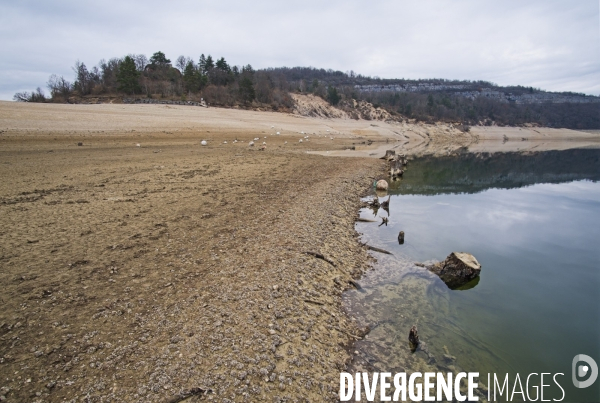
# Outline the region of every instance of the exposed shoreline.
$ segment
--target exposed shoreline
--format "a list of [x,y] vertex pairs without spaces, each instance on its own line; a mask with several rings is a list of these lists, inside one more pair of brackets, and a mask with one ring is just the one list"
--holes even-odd
[[[339,373],[351,358],[345,348],[362,333],[342,311],[341,293],[370,266],[371,258],[359,241],[354,226],[362,195],[368,192],[374,179],[385,177],[385,162],[371,158],[323,158],[305,151],[360,153],[363,140],[381,146],[415,144],[414,152],[448,153],[475,142],[473,136],[444,127],[410,126],[374,121],[328,120],[275,113],[146,105],[32,105],[0,102],[0,176],[0,228],[0,281],[3,285],[0,318],[0,388],[9,401],[59,401],[89,396],[91,401],[166,401],[195,388],[213,391],[205,396],[192,396],[187,401],[336,401]],[[248,140],[258,137],[268,148],[263,152],[248,147]],[[599,137],[588,133],[584,140],[592,143]],[[206,147],[198,145],[203,138],[209,141]],[[328,262],[306,251],[324,255]]]

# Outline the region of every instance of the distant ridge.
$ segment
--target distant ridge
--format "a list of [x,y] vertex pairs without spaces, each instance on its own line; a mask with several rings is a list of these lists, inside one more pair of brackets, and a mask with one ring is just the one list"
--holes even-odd
[[[433,79],[416,80],[400,79],[384,79],[353,73],[307,67],[253,69],[251,65],[240,66],[230,65],[223,57],[216,59],[202,54],[197,61],[185,56],[179,56],[173,64],[160,50],[148,58],[144,55],[132,55],[100,61],[96,67],[88,68],[85,63],[78,61],[74,64],[75,79],[71,81],[61,76],[51,75],[46,85],[50,92],[49,98],[39,86],[34,92],[17,92],[13,99],[25,102],[86,103],[122,102],[129,103],[169,103],[290,112],[306,109],[297,102],[303,98],[295,95],[319,97],[334,109],[319,106],[306,113],[326,116],[347,116],[353,119],[437,122],[460,124],[464,127],[472,125],[501,126],[538,126],[584,130],[600,129],[600,97],[570,92],[547,92],[538,88],[519,86],[501,86],[485,81]],[[313,106],[319,103],[310,101]]]

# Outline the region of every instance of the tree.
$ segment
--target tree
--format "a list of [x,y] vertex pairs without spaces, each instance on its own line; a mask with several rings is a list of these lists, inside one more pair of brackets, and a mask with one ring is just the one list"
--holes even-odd
[[204,74],[206,73],[206,58],[203,54],[200,55],[198,67],[200,71]]
[[220,70],[225,72],[229,72],[231,70],[229,66],[225,60],[224,57],[221,57],[216,63],[216,68]]
[[332,86],[328,87],[327,95],[327,99],[330,104],[334,106],[338,104],[341,99],[341,98],[336,88]]
[[434,99],[432,95],[430,94],[429,93],[427,100],[427,105],[430,109],[433,108],[434,104]]
[[253,85],[252,80],[249,75],[244,75],[241,79],[239,83],[239,91],[241,99],[245,103],[251,103],[255,98],[255,91]]
[[70,93],[72,89],[72,86],[70,82],[66,80],[63,76],[59,76],[52,74],[49,78],[48,83],[47,81],[47,86],[50,92],[52,98],[56,98],[57,96],[61,96],[66,98]]
[[25,91],[23,92],[18,92],[14,94],[13,99],[14,101],[19,102],[29,102],[30,96],[29,92]]
[[28,92],[18,92],[13,96],[13,100],[20,102],[44,102],[48,101],[43,92],[39,86],[36,90],[30,93]]
[[93,79],[92,75],[88,70],[85,64],[76,60],[75,66],[72,68],[76,75],[76,80],[74,84],[74,89],[78,90],[82,96],[91,93],[93,83]]
[[102,84],[105,90],[115,89],[117,86],[117,74],[119,70],[119,66],[123,60],[119,58],[111,58],[108,62],[104,60],[100,60],[101,80]]
[[184,70],[183,76],[183,80],[185,84],[186,90],[193,92],[199,91],[206,83],[206,77],[202,74],[201,70],[194,65],[193,61],[189,60]]
[[140,90],[138,79],[141,74],[137,71],[135,62],[132,57],[126,56],[123,60],[119,67],[119,70],[117,74],[118,90],[128,93],[135,94],[135,92]]
[[205,61],[204,66],[204,72],[205,74],[211,70],[215,67],[214,62],[210,54],[208,56]]
[[315,78],[312,83],[312,92],[316,92],[316,91],[319,86],[319,81]]
[[154,65],[152,66],[157,66],[164,67],[170,64],[171,60],[166,58],[166,56],[163,52],[159,51],[155,53],[154,53],[150,59],[150,64]]
[[139,54],[137,55],[134,54],[130,55],[134,60],[138,71],[144,71],[144,70],[148,63],[148,61],[147,57],[143,54]]
[[192,62],[191,58],[190,58],[182,55],[178,57],[176,61],[176,67],[183,73],[185,69],[189,62]]

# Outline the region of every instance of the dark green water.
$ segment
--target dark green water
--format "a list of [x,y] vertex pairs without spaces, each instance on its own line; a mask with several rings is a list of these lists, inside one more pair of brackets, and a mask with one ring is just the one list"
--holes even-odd
[[[357,222],[357,229],[368,244],[392,251],[394,256],[373,253],[379,262],[359,282],[363,290],[346,292],[344,299],[346,308],[360,324],[373,328],[367,339],[355,343],[356,357],[350,371],[421,372],[479,372],[482,382],[487,385],[487,373],[508,374],[511,391],[516,373],[524,380],[530,373],[564,373],[556,378],[567,395],[563,401],[600,402],[600,379],[587,389],[575,388],[571,380],[571,363],[576,354],[587,354],[600,363],[600,181],[600,150],[572,150],[531,154],[462,155],[455,157],[417,159],[411,162],[402,181],[393,183],[389,211],[389,226]],[[482,265],[482,273],[474,288],[453,292],[437,277],[413,263],[442,260],[454,250],[472,253]],[[411,354],[407,339],[409,329],[417,324],[422,344],[420,351]],[[543,399],[560,399],[563,393],[548,376]],[[405,231],[405,243],[400,246],[396,240],[399,231]],[[373,211],[366,209],[360,213],[364,218],[374,218]],[[388,213],[380,208],[376,215],[387,218]],[[516,393],[512,401],[522,401],[522,395]],[[536,396],[530,383],[531,399]]]

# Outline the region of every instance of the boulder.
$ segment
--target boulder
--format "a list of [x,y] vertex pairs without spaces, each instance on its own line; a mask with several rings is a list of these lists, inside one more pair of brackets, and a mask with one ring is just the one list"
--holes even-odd
[[439,276],[450,289],[457,289],[479,276],[481,271],[481,266],[475,257],[469,253],[461,252],[453,252],[442,262],[440,262],[427,267],[428,270]]
[[388,182],[382,179],[380,180],[378,180],[376,184],[376,189],[379,190],[387,190],[388,188]]

